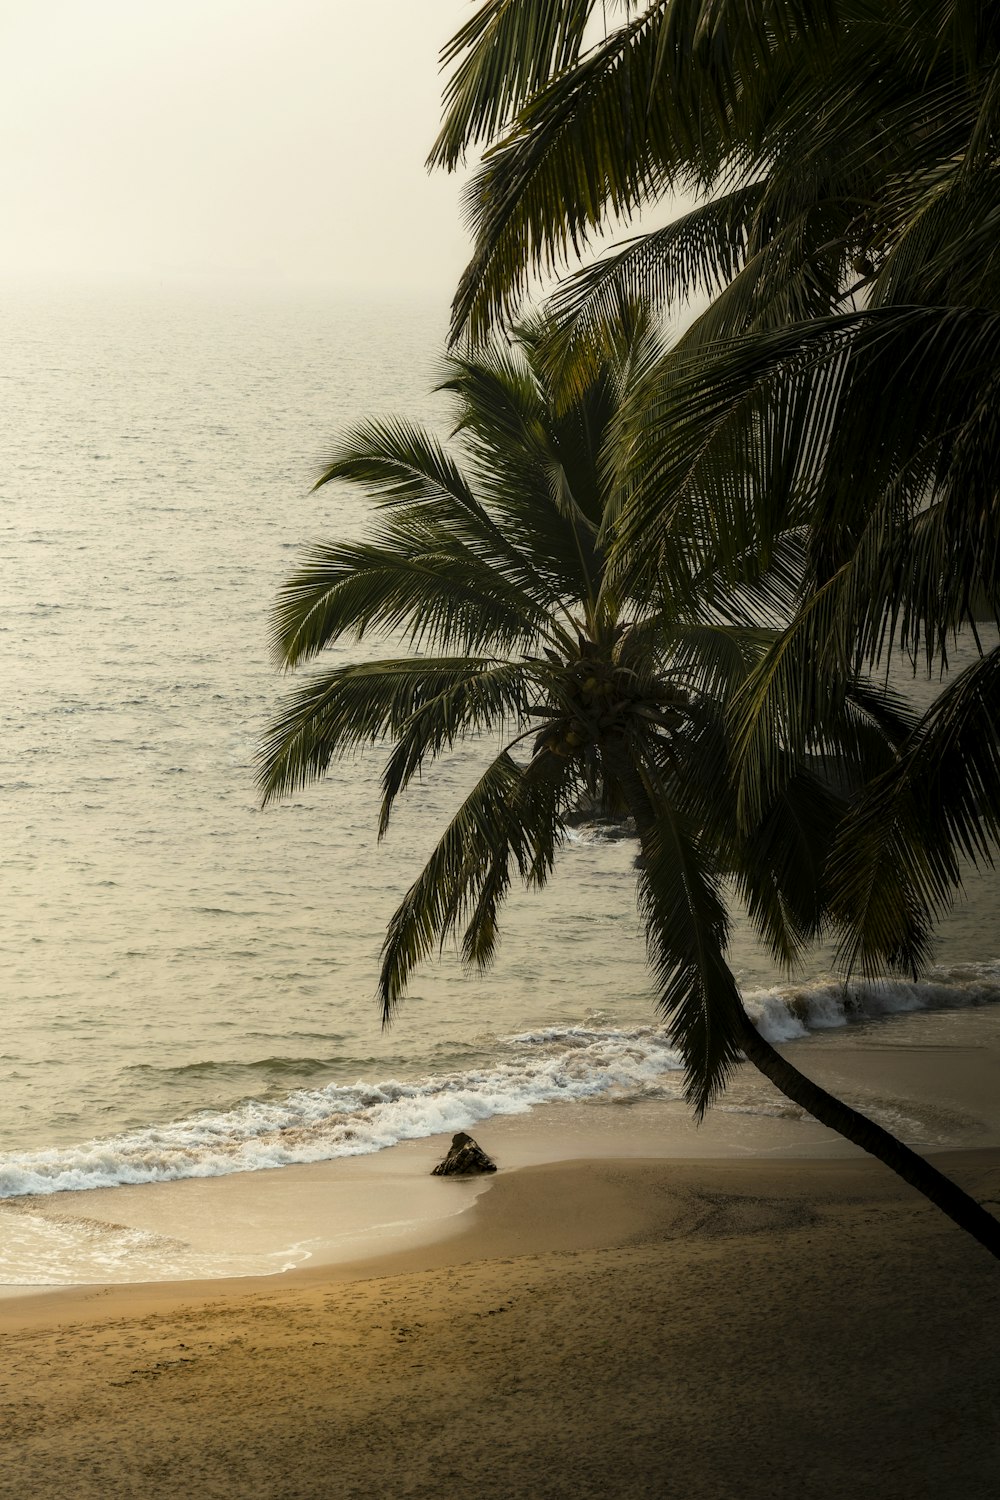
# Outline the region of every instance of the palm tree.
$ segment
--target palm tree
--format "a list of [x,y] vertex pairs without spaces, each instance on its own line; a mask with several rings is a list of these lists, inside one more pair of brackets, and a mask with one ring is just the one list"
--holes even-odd
[[[589,0],[482,0],[474,18],[443,48],[442,63],[453,70],[444,90],[445,117],[428,165],[454,169],[472,146],[489,148],[465,195],[475,247],[455,300],[455,332],[480,337],[515,308],[533,273],[558,271],[584,252],[595,235],[679,194],[696,200],[692,210],[612,251],[562,289],[557,306],[578,339],[626,302],[677,303],[698,292],[714,303],[695,337],[704,340],[811,317],[847,305],[881,268],[890,249],[901,245],[927,263],[941,198],[959,183],[988,191],[995,146],[1000,18],[976,0],[621,0],[617,7]],[[968,263],[992,259],[991,220],[969,214]]]
[[[998,141],[1000,137],[1000,11],[971,0],[654,0],[621,6],[611,30],[595,38],[593,4],[557,5],[550,0],[487,0],[446,49],[445,120],[430,161],[453,168],[470,145],[490,145],[467,196],[475,250],[455,301],[455,328],[480,338],[516,305],[532,274],[565,266],[609,220],[627,221],[678,189],[696,196],[695,207],[579,271],[555,294],[553,356],[572,382],[586,379],[608,330],[637,297],[656,307],[707,294],[711,305],[634,391],[625,432],[633,481],[617,530],[630,588],[650,590],[672,568],[678,543],[711,525],[731,579],[797,516],[811,532],[802,609],[747,682],[734,708],[741,814],[753,821],[787,775],[787,751],[836,731],[849,670],[874,669],[899,647],[929,671],[946,668],[952,632],[1000,617],[1000,320]],[[960,889],[962,858],[988,862],[1000,836],[1000,655],[987,651],[901,743],[895,761],[852,812],[829,870],[831,907],[842,921],[844,967],[915,972],[926,960],[935,922]]]
[[774,640],[773,615],[793,606],[804,560],[796,527],[771,543],[766,561],[747,558],[738,586],[714,570],[711,536],[679,546],[656,602],[622,585],[606,545],[608,517],[622,501],[610,455],[615,424],[633,380],[657,355],[641,326],[632,330],[574,401],[554,401],[547,331],[538,323],[520,328],[516,343],[451,357],[443,387],[456,397],[463,467],[428,433],[400,421],[369,421],[348,434],[318,480],[357,483],[380,511],[372,541],[318,546],[281,592],[275,618],[277,651],[285,667],[299,666],[339,639],[378,629],[403,637],[406,654],[321,670],[293,692],[262,747],[260,783],[266,801],[325,773],[337,757],[389,741],[379,828],[384,834],[396,799],[424,766],[461,740],[503,734],[504,740],[448,826],[389,924],[378,985],[384,1021],[394,1013],[415,964],[459,932],[464,960],[485,967],[496,953],[500,907],[515,875],[534,888],[546,883],[569,819],[584,798],[610,814],[632,816],[641,848],[637,883],[660,1011],[685,1062],[688,1097],[699,1114],[711,1103],[744,1053],[783,1091],[823,1121],[884,1160],[1000,1256],[1000,1224],[915,1153],[804,1077],[762,1038],[749,1020],[726,959],[728,920],[723,881],[731,878],[774,957],[789,964],[828,922],[823,870],[851,788],[890,765],[910,721],[895,704],[858,681],[845,685],[838,735],[811,747],[822,755],[789,757],[780,786],[756,819],[739,818],[730,778],[725,706]]

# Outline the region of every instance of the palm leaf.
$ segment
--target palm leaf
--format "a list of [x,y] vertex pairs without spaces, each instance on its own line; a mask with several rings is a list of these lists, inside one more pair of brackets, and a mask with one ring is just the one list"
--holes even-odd
[[519,555],[476,495],[465,475],[436,438],[410,423],[389,419],[366,421],[345,434],[334,453],[326,459],[316,488],[338,480],[356,483],[379,506],[417,510],[424,519],[437,522],[453,536],[530,586],[536,580],[528,558]]
[[507,651],[526,646],[544,633],[549,616],[500,570],[435,527],[431,535],[408,536],[404,527],[395,527],[386,537],[387,544],[315,545],[280,588],[273,616],[275,654],[284,666],[297,667],[346,634],[360,641],[370,629],[405,633],[414,649],[443,647],[464,652]]
[[526,106],[511,137],[489,152],[480,171],[464,194],[464,215],[475,238],[475,255],[462,276],[453,307],[453,338],[463,331],[479,341],[495,317],[512,314],[532,272],[556,270],[572,251],[578,253],[609,208],[619,217],[635,208],[662,179],[653,146],[663,106],[651,94],[658,52],[658,33],[664,7],[661,3],[621,28],[570,71],[557,77]]
[[406,988],[411,970],[465,922],[463,950],[466,961],[484,967],[492,961],[498,940],[497,913],[515,868],[523,878],[541,886],[550,872],[563,827],[558,808],[564,780],[571,772],[558,767],[553,757],[545,758],[555,767],[555,777],[533,775],[505,750],[493,761],[456,813],[390,922],[384,944],[379,989],[384,1021],[389,1022]]
[[427,165],[453,169],[463,161],[468,147],[493,136],[510,122],[520,107],[555,75],[578,61],[587,23],[597,0],[490,0],[483,0],[475,14],[441,51],[442,67],[457,64],[443,92],[444,120]]
[[746,112],[766,117],[782,94],[785,72],[801,69],[805,50],[816,57],[840,25],[834,5],[799,5],[787,0],[733,0],[657,0],[528,97],[506,136],[488,152],[465,197],[466,216],[475,238],[475,253],[462,278],[453,308],[453,333],[482,339],[495,319],[511,315],[533,274],[555,271],[586,246],[593,232],[608,220],[627,218],[645,203],[676,187],[716,189],[722,169],[739,145]]
[[417,705],[400,731],[382,776],[383,799],[379,822],[379,838],[385,834],[393,804],[425,764],[470,734],[478,736],[491,729],[521,729],[528,720],[532,682],[537,674],[531,665],[516,660],[496,665],[484,665],[443,686],[436,694]]
[[411,743],[417,743],[419,725],[430,742],[436,732],[442,746],[479,727],[483,729],[520,713],[524,695],[520,677],[510,664],[466,658],[404,658],[349,664],[315,674],[289,694],[284,708],[265,734],[259,758],[258,784],[265,802],[295,790],[324,774],[333,760],[352,755],[365,746],[412,734]]
[[629,321],[636,305],[661,310],[703,293],[718,293],[737,273],[744,259],[749,223],[762,191],[758,185],[749,185],[708,201],[659,230],[631,239],[563,281],[546,306],[555,331],[548,355],[552,366],[574,380],[574,391],[584,388],[614,346],[621,325]]
[[991,864],[1000,826],[1000,647],[974,663],[949,684],[904,742],[893,765],[877,778],[845,822],[832,857],[830,874],[834,910],[846,929],[840,956],[845,965],[871,973],[886,963],[913,971],[927,959],[933,921],[952,904],[962,882],[962,861]]
[[722,1089],[741,1057],[738,1027],[743,1008],[739,992],[725,957],[728,934],[728,921],[720,877],[713,857],[682,810],[668,796],[658,769],[647,757],[640,774],[653,818],[642,833],[643,861],[637,877],[639,907],[645,926],[659,1009],[668,1022],[671,1038],[680,1050],[686,1069],[686,1096],[700,1117]]

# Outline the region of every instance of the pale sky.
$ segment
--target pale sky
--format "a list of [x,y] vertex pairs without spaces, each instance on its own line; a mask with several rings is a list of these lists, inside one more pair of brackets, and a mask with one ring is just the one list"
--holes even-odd
[[450,294],[466,258],[467,242],[459,221],[459,179],[423,169],[440,118],[439,48],[471,12],[470,0],[174,0],[0,0],[0,276],[69,280],[136,278],[167,283],[203,280]]

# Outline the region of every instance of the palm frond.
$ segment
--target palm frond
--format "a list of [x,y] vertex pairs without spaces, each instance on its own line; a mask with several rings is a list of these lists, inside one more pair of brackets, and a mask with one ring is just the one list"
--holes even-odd
[[508,664],[469,658],[437,658],[426,660],[418,657],[347,664],[314,674],[289,694],[284,707],[265,735],[259,757],[258,784],[265,803],[293,791],[324,774],[333,760],[349,757],[363,747],[406,735],[416,718],[429,735],[435,714],[442,745],[477,727],[485,729],[521,712],[523,691],[517,671]]
[[781,777],[780,788],[761,819],[745,832],[739,846],[740,858],[733,877],[754,928],[773,960],[788,972],[801,962],[805,950],[817,941],[829,920],[826,896],[825,867],[836,832],[846,809],[846,799],[833,782],[821,773],[822,760],[816,770],[800,762]]
[[643,839],[643,862],[637,878],[639,907],[645,925],[659,1011],[667,1019],[672,1039],[678,1046],[686,1066],[686,1096],[700,1117],[723,1088],[741,1056],[737,1024],[742,1000],[725,957],[729,924],[720,878],[692,826],[669,798],[655,795],[655,823]]
[[624,216],[665,181],[655,147],[664,138],[662,94],[653,92],[663,7],[662,2],[624,26],[570,70],[558,76],[526,105],[511,136],[490,151],[464,196],[464,215],[475,239],[474,256],[461,279],[453,306],[452,338],[462,333],[481,341],[496,318],[511,316],[533,273],[557,270],[572,252],[579,253],[609,208],[613,215]]
[[370,629],[404,633],[415,649],[504,652],[527,646],[545,632],[549,616],[539,604],[487,558],[481,557],[437,528],[412,535],[413,528],[398,525],[387,532],[385,544],[315,545],[281,586],[273,613],[274,649],[282,666],[297,667],[345,635],[361,640]]
[[479,735],[496,728],[508,733],[522,728],[528,719],[531,697],[530,690],[537,673],[531,664],[515,660],[498,664],[485,664],[446,684],[434,695],[417,705],[400,731],[382,776],[383,799],[379,821],[379,839],[384,836],[395,800],[427,763],[469,734]]
[[688,690],[717,704],[727,703],[744,684],[750,672],[772,645],[775,637],[775,630],[715,623],[671,623],[660,627],[659,650],[668,655],[671,679],[686,686]]
[[659,1008],[685,1063],[686,1096],[700,1118],[740,1059],[739,1027],[743,1004],[725,956],[729,928],[716,851],[703,842],[690,815],[672,793],[677,787],[674,769],[662,766],[662,741],[653,727],[640,737],[635,730],[627,737],[603,746],[608,781],[620,787],[624,803],[635,820],[643,855],[637,875],[637,896]]
[[[737,557],[767,549],[767,539],[811,521],[811,579],[822,587],[846,568],[839,621],[851,614],[862,652],[872,661],[896,639],[914,650],[933,621],[926,649],[940,654],[947,634],[970,609],[972,597],[997,601],[1000,551],[993,456],[1000,453],[1000,427],[994,395],[1000,361],[1000,316],[980,309],[905,307],[839,315],[729,343],[698,356],[677,351],[662,358],[624,415],[616,442],[632,462],[633,482],[617,525],[620,555],[650,564],[644,574],[625,574],[633,588],[657,568],[668,587],[681,548]],[[885,393],[906,390],[905,399],[890,400]]]
[[758,185],[749,185],[710,200],[661,229],[626,241],[592,264],[564,279],[546,305],[554,329],[549,354],[551,364],[574,382],[573,390],[584,389],[615,344],[620,326],[630,318],[636,305],[663,311],[700,294],[717,294],[737,273],[744,259],[748,226],[762,190]]
[[975,865],[992,864],[1000,825],[1000,647],[984,656],[950,682],[901,746],[893,765],[877,778],[843,824],[830,864],[833,910],[846,929],[839,956],[846,966],[873,973],[886,964],[915,972],[928,957],[934,920],[952,904],[961,886],[963,860]]
[[641,205],[676,187],[716,189],[723,168],[751,127],[745,117],[767,117],[782,93],[785,74],[802,68],[804,52],[816,59],[841,23],[832,3],[801,5],[789,0],[741,0],[738,5],[709,0],[656,0],[526,98],[505,136],[491,148],[465,197],[466,215],[475,237],[475,254],[462,278],[453,308],[453,333],[481,339],[495,320],[511,315],[533,274],[555,271],[586,246],[596,228],[609,220],[629,218]]
[[477,487],[498,525],[522,555],[530,556],[536,571],[546,582],[548,603],[560,597],[591,596],[603,567],[596,538],[604,507],[600,455],[616,397],[607,380],[596,379],[580,398],[557,413],[549,396],[544,347],[529,327],[518,332],[527,348],[520,359],[500,349],[453,356],[443,387],[459,395],[458,429],[477,477]]
[[494,760],[459,809],[390,922],[384,944],[379,989],[383,1020],[388,1023],[403,995],[413,968],[466,923],[462,949],[466,961],[483,968],[492,961],[498,940],[497,913],[515,870],[527,881],[541,886],[550,872],[563,827],[559,809],[569,771],[549,756],[554,776],[533,774],[505,751]]
[[866,683],[858,674],[840,616],[842,578],[837,576],[812,595],[789,626],[758,661],[732,699],[729,714],[732,749],[738,792],[738,817],[743,828],[759,827],[774,799],[782,796],[789,776],[812,755],[825,758],[836,767],[839,783],[856,787],[887,769],[899,744],[912,729],[912,716],[905,702],[885,686]]
[[334,452],[327,457],[314,489],[339,480],[358,485],[379,507],[418,509],[421,515],[444,526],[453,537],[530,580],[531,572],[528,560],[518,555],[475,493],[461,469],[435,437],[414,424],[389,418],[366,421],[345,433]]
[[556,74],[575,64],[580,55],[586,26],[597,0],[483,0],[474,16],[447,42],[440,55],[443,69],[456,64],[443,92],[444,120],[426,165],[453,169],[462,162],[469,147],[492,138],[509,123],[521,106]]
[[[353,483],[389,515],[378,535],[384,550],[444,559],[468,552],[470,567],[495,569],[498,581],[490,594],[505,594],[511,604],[520,592],[526,611],[551,608],[580,586],[576,538],[551,507],[551,472],[560,457],[546,423],[535,379],[523,360],[493,352],[482,358],[451,358],[439,387],[457,396],[458,430],[464,442],[468,478],[436,439],[403,421],[370,420],[349,432],[328,460],[319,484],[340,480]],[[288,599],[290,624],[294,626],[297,603],[293,594]]]
[[771,334],[736,340],[710,352],[668,351],[635,388],[619,418],[613,442],[618,466],[631,477],[615,527],[620,582],[632,592],[656,586],[671,596],[692,573],[744,579],[750,557],[766,570],[770,545],[782,536],[792,537],[813,514],[811,487],[819,458],[824,452],[842,378],[850,330],[835,324],[803,350],[803,334]]

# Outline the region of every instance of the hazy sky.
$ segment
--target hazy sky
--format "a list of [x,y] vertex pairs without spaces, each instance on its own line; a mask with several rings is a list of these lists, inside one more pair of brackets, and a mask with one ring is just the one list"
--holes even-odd
[[0,0],[0,141],[0,274],[83,279],[128,276],[168,281],[212,279],[450,292],[465,261],[466,243],[458,212],[459,181],[422,167],[441,113],[437,50],[470,12],[470,0],[201,0]]

